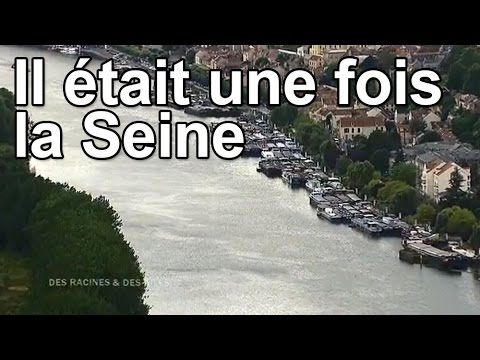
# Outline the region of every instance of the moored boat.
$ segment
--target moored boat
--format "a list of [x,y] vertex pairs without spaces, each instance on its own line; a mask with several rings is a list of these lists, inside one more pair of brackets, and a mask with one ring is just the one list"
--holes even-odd
[[340,214],[334,211],[335,210],[331,208],[327,208],[323,209],[319,208],[317,210],[317,216],[321,217],[327,220],[332,223],[339,224],[343,222],[344,221],[344,217]]

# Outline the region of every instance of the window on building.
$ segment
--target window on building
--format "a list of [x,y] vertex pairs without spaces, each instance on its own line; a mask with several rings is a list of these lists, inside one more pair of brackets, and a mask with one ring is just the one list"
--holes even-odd
[[345,134],[349,133],[350,128],[349,130],[349,128],[345,128],[344,131]]
[[361,132],[361,128],[358,128],[357,131],[357,133],[360,133]]
[[355,129],[353,127],[351,130],[352,135],[353,134],[355,133]]

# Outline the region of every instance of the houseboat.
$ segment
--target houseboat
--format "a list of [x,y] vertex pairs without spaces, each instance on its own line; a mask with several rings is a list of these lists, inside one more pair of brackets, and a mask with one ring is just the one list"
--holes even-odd
[[339,224],[343,222],[344,222],[344,218],[341,214],[336,212],[333,208],[327,208],[321,209],[323,208],[318,208],[317,211],[317,216],[321,217],[327,220],[332,223]]

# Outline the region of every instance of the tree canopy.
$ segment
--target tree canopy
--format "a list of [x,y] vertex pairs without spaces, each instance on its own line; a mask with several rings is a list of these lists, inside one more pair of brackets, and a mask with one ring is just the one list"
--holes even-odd
[[271,111],[271,121],[276,125],[281,128],[288,126],[293,125],[298,115],[298,109],[294,106],[287,103],[283,103],[280,107],[277,107]]
[[391,179],[401,181],[413,187],[416,185],[417,171],[417,167],[413,164],[398,162],[392,167],[391,174]]
[[449,89],[469,93],[480,96],[480,49],[476,46],[454,46],[448,57],[442,62],[442,71],[447,74],[447,80],[446,84]]
[[436,231],[440,233],[447,233],[452,235],[456,235],[460,236],[464,240],[468,240],[471,235],[473,227],[476,224],[477,220],[474,214],[470,210],[462,208],[458,206],[454,206],[449,208],[444,209],[437,215],[436,224]]
[[[10,112],[14,111],[12,94],[2,89],[0,95],[0,252],[7,252],[26,258],[31,276],[27,302],[16,311],[31,314],[147,314],[149,309],[145,302],[145,281],[137,257],[121,231],[121,219],[104,196],[95,198],[66,184],[55,183],[29,172],[28,160],[16,159],[12,145],[15,140],[10,128]],[[97,284],[78,284],[70,281],[95,279]],[[66,283],[51,284],[52,279],[64,279]],[[102,279],[108,283],[98,283]]]
[[362,162],[357,162],[353,163],[348,167],[347,174],[347,183],[349,188],[353,189],[357,189],[360,191],[372,180],[374,172],[374,168],[372,164],[366,160]]
[[386,183],[378,192],[378,198],[394,213],[400,213],[403,215],[411,215],[415,213],[419,201],[417,192],[415,188],[401,181],[395,180]]

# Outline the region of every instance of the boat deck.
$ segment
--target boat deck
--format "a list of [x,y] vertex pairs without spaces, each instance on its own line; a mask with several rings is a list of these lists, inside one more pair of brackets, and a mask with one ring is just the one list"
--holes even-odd
[[442,250],[441,250],[430,245],[425,244],[421,242],[415,242],[413,243],[407,243],[407,247],[417,251],[422,254],[442,258],[448,258],[453,257],[458,255],[454,253]]

